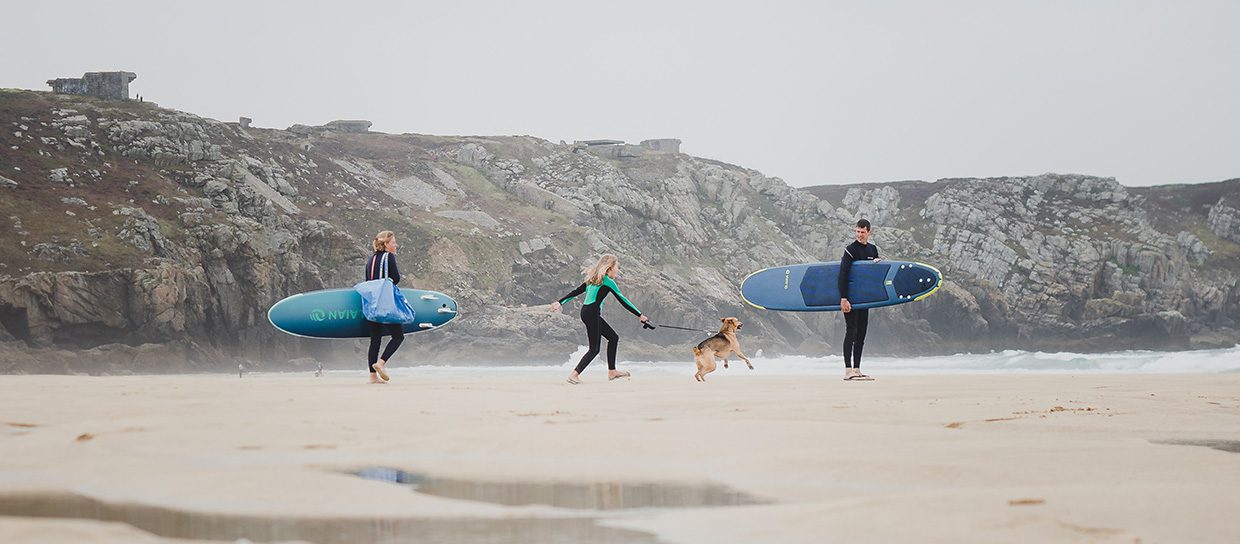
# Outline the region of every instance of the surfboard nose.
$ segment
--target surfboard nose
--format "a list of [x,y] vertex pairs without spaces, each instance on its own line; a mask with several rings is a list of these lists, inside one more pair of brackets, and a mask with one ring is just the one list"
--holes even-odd
[[941,276],[937,270],[930,266],[919,263],[908,263],[900,266],[893,280],[893,286],[898,297],[902,299],[916,299],[927,295],[936,290],[941,282]]

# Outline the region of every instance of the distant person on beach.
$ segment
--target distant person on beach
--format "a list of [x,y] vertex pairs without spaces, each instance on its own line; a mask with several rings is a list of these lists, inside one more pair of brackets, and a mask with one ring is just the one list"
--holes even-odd
[[622,295],[614,279],[618,269],[618,260],[614,254],[603,254],[595,265],[583,268],[584,282],[578,287],[550,305],[552,312],[559,312],[563,304],[584,293],[586,296],[580,312],[581,319],[585,325],[589,344],[589,349],[569,376],[567,381],[572,384],[580,384],[580,374],[600,352],[601,337],[606,337],[608,341],[608,380],[631,376],[628,372],[616,370],[616,358],[619,336],[601,316],[602,304],[607,295],[613,293],[623,306],[643,323],[649,322],[649,318],[643,314],[626,298]]
[[[385,369],[386,364],[404,340],[404,336],[401,324],[387,324],[367,321],[370,335],[370,343],[368,353],[368,359],[370,375],[369,383],[378,384],[386,383],[390,378]],[[378,233],[372,243],[374,252],[365,267],[365,280],[369,281],[386,277],[390,278],[394,284],[399,284],[401,278],[395,256],[398,245],[394,232],[385,230]],[[384,335],[390,335],[391,339],[380,357],[380,347]],[[386,260],[386,276],[384,276],[384,260]]]
[[843,343],[843,352],[845,367],[844,380],[851,381],[871,380],[874,379],[860,372],[861,358],[868,325],[868,309],[853,309],[847,297],[850,272],[854,261],[863,260],[880,262],[877,245],[868,243],[872,233],[870,221],[861,218],[854,227],[856,240],[845,247],[840,264],[838,280],[838,288],[841,295],[840,306],[845,318],[846,331]]

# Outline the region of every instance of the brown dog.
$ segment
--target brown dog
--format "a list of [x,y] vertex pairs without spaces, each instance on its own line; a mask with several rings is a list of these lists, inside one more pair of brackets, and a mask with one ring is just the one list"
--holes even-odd
[[743,325],[740,320],[734,317],[721,318],[722,324],[719,333],[699,343],[693,350],[697,371],[694,376],[697,381],[703,382],[705,375],[716,370],[716,357],[723,358],[724,368],[728,368],[728,358],[730,354],[734,353],[747,364],[750,369],[754,368],[747,357],[741,353],[736,333]]

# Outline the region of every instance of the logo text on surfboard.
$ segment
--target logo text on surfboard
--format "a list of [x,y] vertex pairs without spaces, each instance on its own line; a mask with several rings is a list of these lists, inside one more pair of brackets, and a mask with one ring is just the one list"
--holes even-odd
[[309,314],[309,318],[314,321],[335,320],[345,319],[350,320],[356,320],[359,314],[358,310],[330,310],[326,311],[322,309],[312,309]]

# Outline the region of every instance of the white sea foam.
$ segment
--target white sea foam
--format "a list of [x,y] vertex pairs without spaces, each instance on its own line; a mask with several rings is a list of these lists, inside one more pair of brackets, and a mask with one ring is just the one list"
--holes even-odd
[[[916,357],[865,357],[863,365],[867,373],[889,375],[998,374],[1098,374],[1121,373],[1217,373],[1240,372],[1240,346],[1223,349],[1172,352],[1130,351],[1086,354],[1065,352],[1046,353],[1011,350],[990,353]],[[827,357],[782,356],[778,357],[751,357],[755,367],[753,371],[748,370],[742,361],[733,360],[730,369],[720,369],[716,372],[740,372],[749,375],[772,376],[837,375],[842,372],[842,357],[834,355]],[[512,365],[499,362],[487,365],[453,366],[418,366],[391,369],[396,374],[442,375],[447,376],[483,372],[537,375],[542,374],[555,375],[566,374],[586,351],[586,346],[580,346],[576,351],[565,356],[560,365]],[[693,362],[688,357],[683,361],[620,361],[618,368],[651,375],[678,375],[691,376],[694,372]],[[586,372],[602,374],[606,365],[605,353],[594,360]]]

